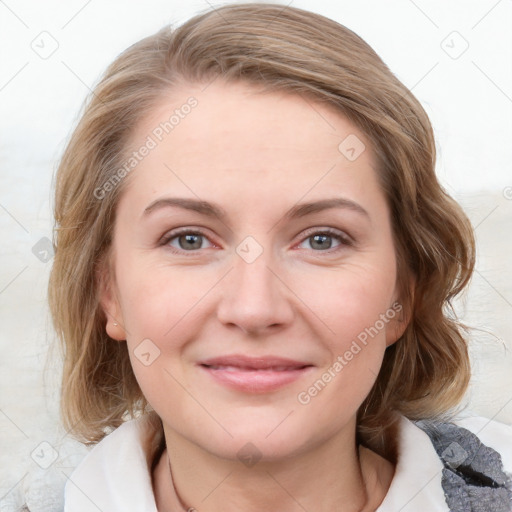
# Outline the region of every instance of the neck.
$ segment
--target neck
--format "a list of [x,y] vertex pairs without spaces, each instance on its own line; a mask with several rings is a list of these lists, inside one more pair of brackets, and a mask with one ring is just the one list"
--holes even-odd
[[354,426],[351,430],[343,432],[320,445],[283,459],[263,458],[251,466],[243,464],[236,457],[232,460],[218,457],[184,438],[173,430],[164,428],[167,447],[154,470],[155,499],[159,511],[196,510],[200,512],[250,512],[264,510],[279,510],[285,512],[303,512],[308,509],[317,512],[372,512],[376,510],[386,494],[394,474],[394,466],[388,461],[365,447],[356,447]]

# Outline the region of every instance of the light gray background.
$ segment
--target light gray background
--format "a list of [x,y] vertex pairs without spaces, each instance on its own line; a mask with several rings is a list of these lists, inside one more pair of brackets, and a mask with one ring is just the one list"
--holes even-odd
[[[0,263],[0,321],[1,329],[0,390],[0,511],[16,509],[25,499],[34,511],[59,510],[59,486],[86,451],[69,439],[58,423],[59,365],[57,355],[48,360],[48,350],[54,339],[46,303],[46,287],[52,258],[45,262],[44,236],[51,239],[52,176],[85,97],[104,69],[124,48],[168,23],[178,24],[204,8],[219,6],[221,2],[161,0],[100,2],[96,0],[50,1],[45,2],[0,0],[0,33],[2,57],[0,72],[0,222],[3,240]],[[475,226],[478,243],[478,265],[467,298],[457,304],[463,320],[477,329],[472,333],[471,350],[474,374],[466,400],[472,412],[512,424],[512,264],[512,31],[512,0],[449,1],[403,0],[292,1],[290,5],[318,12],[339,21],[363,37],[422,102],[434,126],[438,148],[437,174],[450,193],[462,204]]]

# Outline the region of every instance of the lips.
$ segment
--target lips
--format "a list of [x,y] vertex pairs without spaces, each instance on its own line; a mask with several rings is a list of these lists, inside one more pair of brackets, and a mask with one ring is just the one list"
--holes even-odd
[[256,368],[249,366],[242,366],[220,365],[204,365],[214,370],[239,371],[279,371],[292,370],[297,369],[297,367],[281,366],[274,366],[267,368]]
[[300,369],[309,366],[313,366],[309,363],[275,356],[249,357],[244,355],[230,355],[221,357],[211,358],[200,362],[200,364],[215,369],[220,369],[255,370],[269,370],[278,371]]
[[312,370],[313,365],[307,362],[274,356],[252,357],[241,355],[230,355],[205,360],[198,363],[201,370],[205,372],[219,384],[240,391],[251,393],[266,393],[277,389],[298,379]]

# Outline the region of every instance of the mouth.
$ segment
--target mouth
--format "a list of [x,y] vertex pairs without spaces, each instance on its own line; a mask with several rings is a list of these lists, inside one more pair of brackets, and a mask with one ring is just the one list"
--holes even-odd
[[236,371],[259,372],[277,372],[284,371],[299,370],[307,367],[312,365],[297,366],[295,367],[285,366],[275,366],[263,368],[258,368],[246,366],[217,365],[210,365],[202,364],[201,366],[214,370]]
[[298,379],[311,371],[314,366],[310,363],[272,356],[253,358],[241,355],[234,355],[211,359],[199,363],[198,366],[219,384],[239,391],[251,393],[264,393],[276,390]]

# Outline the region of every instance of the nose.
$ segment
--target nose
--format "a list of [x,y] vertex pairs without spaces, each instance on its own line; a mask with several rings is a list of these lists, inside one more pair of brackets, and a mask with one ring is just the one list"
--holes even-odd
[[219,320],[226,325],[234,325],[247,333],[264,333],[270,330],[276,330],[290,324],[294,317],[293,300],[293,293],[286,284],[285,276],[275,270],[275,266],[265,250],[256,260],[249,263],[235,253],[233,260],[233,268],[223,280],[220,300],[217,315]]

